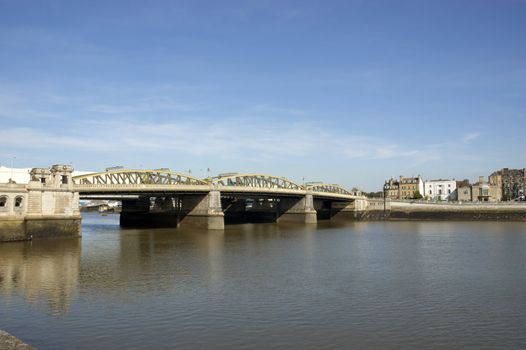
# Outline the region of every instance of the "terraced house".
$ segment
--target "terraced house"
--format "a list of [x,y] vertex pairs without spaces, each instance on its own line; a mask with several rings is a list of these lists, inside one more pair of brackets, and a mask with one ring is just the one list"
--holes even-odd
[[417,193],[421,195],[424,193],[424,183],[420,175],[416,177],[405,177],[401,176],[399,181],[400,185],[399,195],[399,199],[413,199]]

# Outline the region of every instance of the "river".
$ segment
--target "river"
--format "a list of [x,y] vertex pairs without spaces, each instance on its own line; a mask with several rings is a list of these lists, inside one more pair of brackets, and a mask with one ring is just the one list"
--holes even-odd
[[0,244],[0,327],[39,349],[290,349],[379,349],[526,348],[526,224],[522,222],[321,222],[313,226],[290,226],[270,224],[229,225],[223,232],[183,229],[119,229],[117,215],[100,216],[96,213],[84,214],[82,239],[56,239]]

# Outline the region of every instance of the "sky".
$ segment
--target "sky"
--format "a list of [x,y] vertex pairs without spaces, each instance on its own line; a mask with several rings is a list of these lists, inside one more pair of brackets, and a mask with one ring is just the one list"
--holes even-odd
[[0,166],[43,167],[59,163],[73,165],[76,170],[97,171],[116,165],[141,169],[168,168],[201,177],[227,172],[274,174],[299,182],[320,181],[377,192],[388,177],[421,175],[426,179],[477,179],[500,168],[526,168],[526,0],[427,0],[345,0],[143,1],[0,0]]

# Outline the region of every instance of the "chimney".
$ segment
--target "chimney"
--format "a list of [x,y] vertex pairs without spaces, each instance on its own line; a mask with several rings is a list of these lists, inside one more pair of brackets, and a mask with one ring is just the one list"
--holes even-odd
[[484,183],[484,176],[479,176],[479,182],[480,184]]

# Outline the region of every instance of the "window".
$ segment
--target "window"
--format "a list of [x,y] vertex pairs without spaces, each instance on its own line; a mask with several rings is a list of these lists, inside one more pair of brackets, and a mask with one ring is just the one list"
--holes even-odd
[[45,177],[41,177],[40,180],[41,183],[44,184],[46,183],[46,178]]
[[448,190],[448,194],[451,194],[451,190],[449,188]]
[[66,175],[62,175],[62,181],[61,179],[62,184],[68,184],[68,176]]
[[22,208],[23,202],[23,197],[17,197],[16,196],[14,205],[15,209],[17,209]]
[[432,191],[430,189],[429,192],[430,196],[432,193]]
[[6,196],[2,196],[1,198],[0,196],[0,208],[5,208],[7,205],[7,198]]

